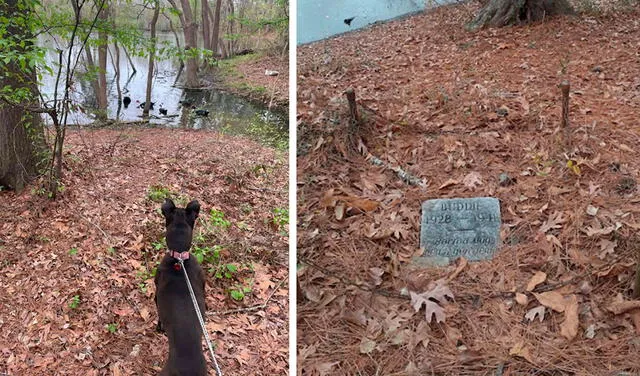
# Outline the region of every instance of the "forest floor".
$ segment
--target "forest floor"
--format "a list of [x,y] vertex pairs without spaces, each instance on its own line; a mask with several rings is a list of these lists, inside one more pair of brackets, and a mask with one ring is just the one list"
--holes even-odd
[[[221,60],[219,64],[222,83],[225,88],[235,93],[263,103],[269,107],[275,107],[282,111],[288,111],[289,97],[289,64],[288,55],[270,54],[264,52],[238,56],[231,59]],[[265,74],[266,70],[279,72],[277,76],[269,76]]]
[[157,375],[169,353],[166,335],[155,332],[157,313],[154,301],[153,273],[164,252],[164,220],[159,210],[163,197],[170,196],[181,207],[194,198],[201,203],[201,212],[195,228],[192,254],[204,256],[203,267],[207,273],[206,298],[208,308],[206,325],[215,348],[216,357],[225,375],[285,375],[288,367],[288,157],[286,153],[262,146],[253,141],[212,132],[127,127],[120,129],[70,129],[63,155],[65,159],[64,189],[53,202],[35,189],[18,195],[12,192],[0,192],[1,211],[0,216],[0,284],[4,287],[0,299],[0,375]]
[[[640,171],[640,11],[629,11],[609,15],[560,18],[529,26],[467,31],[464,27],[478,8],[476,3],[442,8],[298,48],[298,280],[298,371],[304,375],[631,375],[640,374],[640,301],[632,299],[632,285],[639,256],[640,200],[636,187]],[[426,199],[495,196],[501,205],[503,246],[491,261],[469,262],[461,258],[449,267],[417,268],[410,261],[422,252],[419,248],[421,204]],[[562,95],[558,85],[565,79],[571,83],[568,138],[560,128]],[[354,88],[362,123],[352,128],[345,89]],[[424,185],[407,184],[408,175],[419,179]],[[375,156],[392,168],[371,164]],[[431,310],[417,312],[425,303]],[[509,175],[501,184],[500,174]]]

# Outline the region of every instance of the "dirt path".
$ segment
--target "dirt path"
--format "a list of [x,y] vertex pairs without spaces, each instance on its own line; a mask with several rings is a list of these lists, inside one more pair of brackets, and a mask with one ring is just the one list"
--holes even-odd
[[[603,375],[617,371],[640,372],[638,360],[640,321],[638,311],[615,313],[617,304],[631,299],[631,287],[638,257],[636,232],[640,222],[636,184],[640,170],[637,145],[640,138],[640,61],[637,53],[640,28],[637,12],[608,18],[563,18],[532,26],[466,32],[464,26],[476,9],[461,6],[445,8],[299,48],[298,65],[299,142],[298,175],[298,253],[306,267],[298,273],[303,297],[298,307],[298,368],[303,374],[486,375],[490,374]],[[419,253],[420,203],[428,198],[494,196],[501,200],[503,248],[493,260],[422,271],[410,269],[408,261]],[[446,321],[437,324],[414,310],[408,297],[399,295],[403,289],[419,293],[433,291],[432,282],[445,277],[456,301],[438,300]],[[561,95],[558,85],[565,78],[571,82],[570,116],[572,147],[566,145],[560,130]],[[371,164],[360,154],[364,150],[426,182],[425,188],[407,184],[394,172]],[[343,93],[349,86],[355,89],[364,123],[355,129],[349,129],[349,112]],[[556,307],[538,293],[547,290],[558,300]],[[502,172],[513,178],[500,184]]]
[[[63,182],[65,188],[58,200],[52,202],[32,192],[17,195],[0,191],[3,210],[0,214],[0,284],[5,287],[0,299],[0,373],[17,375],[157,375],[168,352],[167,337],[154,331],[157,315],[153,299],[154,287],[152,273],[164,251],[163,239],[164,221],[158,209],[163,196],[170,194],[183,205],[188,199],[198,199],[202,207],[192,252],[205,255],[204,267],[207,272],[206,296],[208,307],[207,328],[216,347],[217,359],[226,375],[282,375],[287,373],[288,341],[287,227],[286,223],[288,164],[287,155],[241,138],[221,136],[216,132],[128,128],[124,130],[70,130],[65,150],[66,172]],[[265,308],[230,313],[226,312],[265,303]]]

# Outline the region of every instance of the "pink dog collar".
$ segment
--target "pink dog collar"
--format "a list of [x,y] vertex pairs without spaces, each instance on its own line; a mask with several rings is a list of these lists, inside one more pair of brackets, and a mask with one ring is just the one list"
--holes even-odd
[[177,259],[180,259],[185,260],[189,259],[190,255],[188,251],[182,252],[182,253],[174,251],[169,250],[168,253],[171,256]]

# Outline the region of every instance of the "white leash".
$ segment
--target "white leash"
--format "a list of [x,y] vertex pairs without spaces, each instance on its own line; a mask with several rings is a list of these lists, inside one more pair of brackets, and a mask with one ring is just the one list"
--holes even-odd
[[216,372],[218,376],[222,376],[222,373],[220,369],[214,354],[213,348],[206,329],[204,323],[200,310],[198,303],[193,290],[184,265],[183,259],[180,257],[178,260],[183,271],[191,297],[198,319],[203,333],[209,350],[215,366]]

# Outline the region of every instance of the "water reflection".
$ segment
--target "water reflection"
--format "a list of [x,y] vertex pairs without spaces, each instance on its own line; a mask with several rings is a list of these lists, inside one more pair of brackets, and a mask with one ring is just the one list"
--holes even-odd
[[[156,62],[156,70],[153,78],[151,101],[155,103],[154,109],[150,111],[150,124],[174,128],[215,129],[239,135],[247,135],[254,136],[252,131],[259,122],[259,128],[270,130],[279,135],[278,140],[261,140],[269,144],[280,143],[287,139],[287,115],[268,110],[265,106],[226,92],[211,89],[195,90],[183,89],[176,81],[180,67],[179,60],[162,60]],[[148,58],[131,53],[130,60],[120,48],[120,84],[122,95],[131,98],[131,104],[126,108],[119,102],[114,65],[116,53],[114,46],[110,44],[107,67],[108,118],[131,122],[141,120],[143,109],[139,107],[145,100]],[[77,105],[69,116],[69,124],[90,124],[96,119],[93,110],[98,106],[93,87],[80,60],[78,72],[74,79],[71,96],[73,103]],[[40,38],[40,45],[50,47],[45,58],[55,72],[58,59],[56,48],[64,47],[52,39]],[[53,99],[56,76],[44,75],[41,85],[46,98]],[[173,33],[158,33],[159,44],[174,46],[175,41]],[[199,116],[195,113],[195,109],[208,110],[208,116]],[[166,115],[160,113],[160,108],[166,109]],[[92,51],[96,61],[98,52]],[[60,83],[59,90],[63,89]]]

